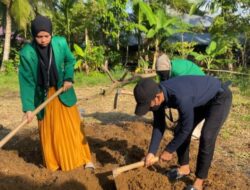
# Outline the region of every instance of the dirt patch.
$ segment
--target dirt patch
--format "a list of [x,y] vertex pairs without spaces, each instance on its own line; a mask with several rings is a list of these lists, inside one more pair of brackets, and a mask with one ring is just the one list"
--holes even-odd
[[[88,139],[91,149],[93,158],[97,168],[94,174],[91,171],[85,170],[81,167],[70,172],[62,172],[58,171],[53,173],[42,167],[41,153],[40,148],[38,131],[25,130],[22,134],[17,136],[15,140],[11,141],[0,153],[1,160],[0,165],[0,189],[10,189],[14,190],[21,189],[99,189],[115,190],[115,186],[111,170],[121,165],[125,165],[139,161],[146,153],[151,132],[151,128],[149,124],[136,122],[128,122],[121,125],[86,124],[85,130],[88,135]],[[174,182],[169,182],[165,174],[167,170],[176,165],[175,159],[169,163],[163,164],[158,164],[149,168],[142,168],[123,173],[116,177],[117,187],[122,190],[136,190],[145,189],[143,190],[157,189],[161,190],[166,189],[183,189],[186,185],[191,183],[194,178],[194,174],[181,181]],[[208,180],[206,181],[205,188],[213,190],[220,189],[228,189],[229,186],[233,189],[248,189],[250,185],[246,176],[242,173],[230,170],[230,165],[216,159],[216,163],[213,163]],[[193,141],[191,149],[191,164],[193,171],[195,167],[196,151],[198,147],[198,141]],[[168,133],[164,138],[161,148],[163,150],[165,142],[169,141],[171,135]]]
[[[140,190],[138,189],[150,190],[154,189],[161,190],[171,189],[177,190],[181,190],[185,188],[187,184],[191,184],[194,179],[194,174],[182,179],[175,182],[170,182],[164,173],[161,172],[162,168],[157,171],[155,170],[142,168],[137,170],[128,172],[117,177],[116,181],[119,189],[124,190]],[[215,167],[210,171],[210,175],[204,186],[204,190],[216,190],[236,189],[240,190],[241,189],[248,190],[250,185],[247,181],[248,179],[237,172],[231,173],[231,171],[227,171],[220,167]],[[236,178],[238,180],[232,180]]]
[[[113,110],[113,95],[101,99],[85,101],[79,103],[79,108],[84,109],[85,129],[95,165],[96,169],[94,173],[81,167],[69,172],[51,172],[42,166],[42,158],[38,133],[35,120],[29,127],[24,127],[15,137],[8,142],[0,152],[0,190],[23,190],[36,189],[55,190],[59,189],[70,190],[83,190],[87,189],[92,190],[115,190],[115,184],[112,175],[112,169],[125,165],[140,161],[147,151],[151,134],[151,115],[149,114],[143,118],[139,118],[133,115],[134,103],[132,97],[128,96],[119,98],[119,103],[118,110]],[[231,138],[227,139],[219,137],[215,154],[208,178],[205,183],[205,189],[214,190],[224,190],[231,189],[248,190],[250,187],[248,169],[243,170],[247,165],[239,166],[243,163],[249,163],[249,156],[243,159],[239,162],[232,152],[236,143],[237,147],[241,144],[241,150],[249,151],[249,145],[248,136],[245,132],[245,140],[240,136],[234,136],[234,144]],[[159,190],[168,189],[181,190],[188,184],[192,183],[194,179],[194,173],[184,179],[174,182],[169,182],[165,174],[170,168],[176,166],[176,154],[170,163],[157,164],[149,168],[141,168],[123,173],[117,176],[115,180],[119,190],[151,190],[155,189]],[[3,95],[0,100],[1,109],[0,114],[0,138],[4,137],[10,130],[14,128],[22,116],[20,104],[18,96],[10,99]],[[198,141],[193,141],[191,145],[191,151],[190,155],[192,172],[195,172],[195,167],[198,145]],[[165,134],[159,151],[163,150],[165,145],[172,137],[172,133],[168,130]],[[78,89],[78,95],[83,98],[83,92],[93,93],[93,89],[82,90]],[[231,127],[229,123],[225,127]]]
[[52,172],[48,170],[42,166],[42,157],[40,148],[39,137],[38,132],[32,133],[23,134],[14,140],[11,141],[5,148],[5,150],[1,150],[0,153],[1,162],[0,163],[0,190],[7,190],[14,189],[12,190],[43,189],[49,189],[54,190],[65,189],[69,190],[74,189],[78,190],[91,189],[102,189],[94,173],[84,170],[83,167],[75,169],[74,171],[66,172],[56,171],[58,172]]

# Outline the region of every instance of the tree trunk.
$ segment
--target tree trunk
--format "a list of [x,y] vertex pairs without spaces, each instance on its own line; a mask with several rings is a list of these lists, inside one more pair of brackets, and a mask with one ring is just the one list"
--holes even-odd
[[244,35],[245,40],[243,45],[243,49],[241,51],[242,56],[241,54],[242,58],[242,65],[243,67],[247,67],[247,63],[246,65],[247,61],[247,56],[246,52],[247,46],[247,35]]
[[4,46],[3,51],[4,49],[3,53],[3,57],[1,67],[1,71],[5,71],[4,62],[9,60],[10,49],[11,37],[11,25],[10,8],[10,4],[9,2],[6,6],[6,20],[5,35]]
[[123,66],[126,66],[128,62],[129,50],[129,45],[127,45],[126,48],[126,54],[125,65]]
[[[88,30],[89,29],[85,28],[85,46],[86,50],[88,50],[89,42]],[[85,70],[88,76],[89,72],[89,68],[88,63],[89,62],[85,61],[84,66],[85,66]]]
[[89,29],[85,28],[85,44],[87,48],[88,44],[89,38],[88,34],[88,30]]
[[65,13],[66,22],[67,28],[67,32],[66,30],[67,34],[67,40],[69,44],[71,44],[71,40],[70,25],[69,12],[68,7]]
[[182,43],[181,51],[181,55],[184,60],[184,34],[182,32],[181,37],[181,45]]
[[138,58],[137,56],[138,61],[139,61],[141,54],[141,34],[139,30],[138,32],[137,38],[138,42]]
[[160,40],[156,39],[155,44],[155,49],[153,61],[152,69],[155,70],[156,61],[159,48],[159,41]]
[[120,30],[118,33],[117,43],[116,47],[117,45],[117,51],[121,50],[120,49],[120,44],[119,40],[120,36]]

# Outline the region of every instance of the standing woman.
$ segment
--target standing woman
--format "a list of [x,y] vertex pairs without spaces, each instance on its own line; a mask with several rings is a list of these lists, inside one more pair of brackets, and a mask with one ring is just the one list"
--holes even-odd
[[64,92],[49,103],[44,110],[37,114],[39,129],[44,161],[45,166],[52,171],[59,170],[67,171],[83,165],[94,168],[91,160],[91,156],[89,148],[84,132],[80,127],[80,118],[78,110],[76,106],[76,96],[72,86],[73,80],[75,59],[68,46],[65,38],[57,36],[52,36],[52,22],[46,17],[38,16],[31,22],[31,30],[33,37],[33,42],[25,45],[20,52],[19,78],[20,92],[23,112],[25,113],[24,118],[27,118],[29,123],[33,120],[32,111],[46,99],[53,95],[57,89],[63,87]]

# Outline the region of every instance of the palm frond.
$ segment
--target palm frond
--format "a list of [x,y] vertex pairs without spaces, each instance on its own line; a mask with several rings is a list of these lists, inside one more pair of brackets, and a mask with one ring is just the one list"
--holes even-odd
[[141,2],[139,3],[140,9],[146,17],[150,25],[151,26],[156,24],[156,19],[154,14],[151,8],[150,7],[150,6],[143,2]]
[[17,25],[17,27],[21,30],[27,31],[26,30],[27,24],[30,22],[32,13],[33,11],[31,5],[30,5],[28,0],[16,0],[12,3],[11,10],[11,16],[13,17],[14,21]]

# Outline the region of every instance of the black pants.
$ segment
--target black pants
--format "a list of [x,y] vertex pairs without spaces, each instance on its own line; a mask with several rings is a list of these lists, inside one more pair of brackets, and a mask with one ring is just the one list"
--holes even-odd
[[[205,105],[200,107],[195,108],[194,113],[194,124],[193,130],[198,123],[204,119],[205,119],[205,122],[201,132],[200,142],[196,168],[196,177],[203,179],[207,178],[209,168],[213,157],[216,139],[220,130],[228,115],[232,102],[232,94],[228,87],[223,87],[223,92],[219,92],[210,102]],[[189,149],[191,138],[191,134],[182,145],[177,149],[178,161],[180,165],[185,165],[189,164]],[[177,125],[176,131],[178,131],[178,127]]]

